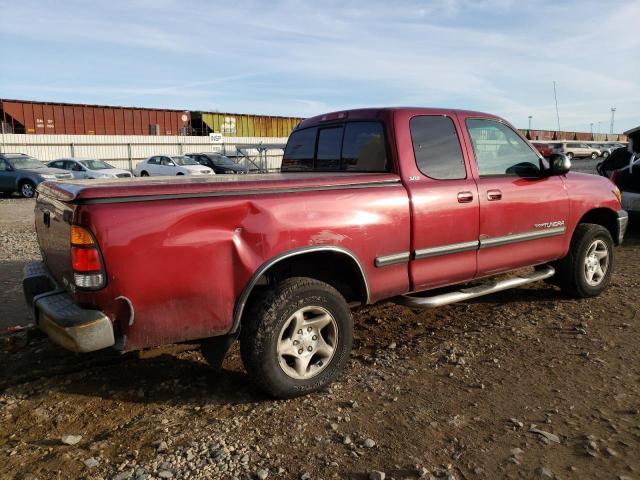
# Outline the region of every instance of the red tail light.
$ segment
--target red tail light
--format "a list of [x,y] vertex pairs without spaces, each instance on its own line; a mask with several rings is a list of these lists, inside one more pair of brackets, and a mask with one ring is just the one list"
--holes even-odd
[[71,262],[74,275],[74,282],[77,287],[88,289],[99,289],[105,286],[105,276],[102,261],[97,243],[90,231],[82,227],[76,226],[72,226],[70,235],[71,253]]
[[74,271],[79,272],[99,272],[101,269],[101,264],[98,252],[95,248],[86,248],[72,247],[71,252],[72,266]]

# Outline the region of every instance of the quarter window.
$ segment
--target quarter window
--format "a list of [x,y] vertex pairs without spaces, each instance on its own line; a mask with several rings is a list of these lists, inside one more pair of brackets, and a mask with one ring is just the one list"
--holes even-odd
[[313,170],[314,162],[314,153],[316,140],[317,128],[310,128],[297,131],[292,133],[286,146],[284,154],[282,168],[288,171],[298,171]]
[[440,180],[457,179],[466,179],[466,170],[458,137],[453,122],[449,117],[441,116],[418,116],[411,119],[410,124],[410,130],[413,144],[415,160],[420,171],[425,175],[431,178]]
[[480,176],[482,177],[502,175],[526,177],[534,177],[539,176],[544,166],[543,160],[530,148],[528,144],[509,127],[496,121],[485,119],[468,119],[466,123],[471,138]]

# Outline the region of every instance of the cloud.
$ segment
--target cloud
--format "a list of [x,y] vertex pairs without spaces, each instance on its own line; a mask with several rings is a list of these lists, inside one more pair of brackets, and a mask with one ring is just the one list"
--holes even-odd
[[556,125],[552,81],[557,81],[562,127],[587,130],[590,123],[607,120],[610,106],[616,106],[618,123],[623,129],[640,124],[640,67],[632,59],[640,46],[640,35],[633,35],[640,13],[640,0],[600,1],[586,0],[519,2],[508,0],[467,0],[333,1],[305,2],[282,0],[266,3],[251,0],[223,3],[200,0],[142,0],[89,4],[66,0],[48,6],[29,0],[4,5],[0,40],[18,44],[30,55],[5,55],[4,65],[25,68],[25,61],[48,66],[47,77],[25,81],[9,67],[0,87],[16,98],[51,95],[60,100],[91,102],[129,101],[133,104],[308,116],[327,110],[376,105],[413,104],[476,109],[498,113],[521,127],[532,114],[534,127],[552,128]]

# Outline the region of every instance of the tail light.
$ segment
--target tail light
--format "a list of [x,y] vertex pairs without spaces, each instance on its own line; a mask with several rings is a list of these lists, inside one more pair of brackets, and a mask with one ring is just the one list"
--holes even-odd
[[615,180],[618,174],[618,170],[613,170],[610,175],[610,179],[615,185]]
[[72,226],[70,235],[71,253],[71,260],[75,285],[80,288],[93,290],[102,288],[105,284],[105,275],[104,268],[98,245],[93,236],[87,229],[79,226]]

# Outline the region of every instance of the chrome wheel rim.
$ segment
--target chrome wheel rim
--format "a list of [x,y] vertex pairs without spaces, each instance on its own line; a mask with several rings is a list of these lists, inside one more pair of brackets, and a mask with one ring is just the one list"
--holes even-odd
[[609,251],[606,243],[602,240],[594,240],[587,250],[584,265],[584,270],[586,282],[591,286],[597,286],[602,282],[606,275],[609,265]]
[[32,197],[34,192],[33,186],[28,183],[26,183],[22,185],[21,190],[22,195],[26,197]]
[[280,367],[287,376],[299,380],[305,380],[320,374],[330,363],[336,350],[338,339],[338,329],[336,320],[330,312],[323,307],[315,306],[307,306],[298,310],[289,317],[283,326],[278,337],[277,354]]

